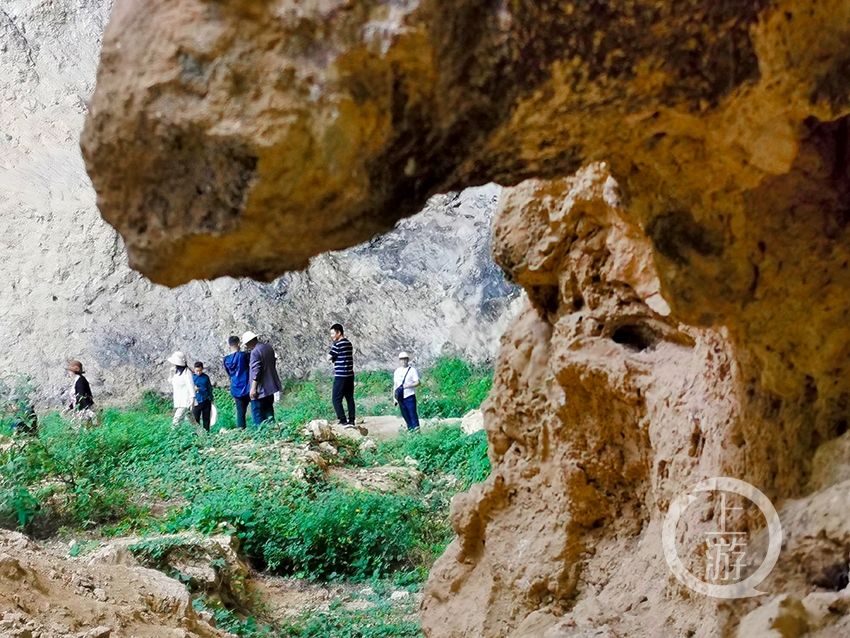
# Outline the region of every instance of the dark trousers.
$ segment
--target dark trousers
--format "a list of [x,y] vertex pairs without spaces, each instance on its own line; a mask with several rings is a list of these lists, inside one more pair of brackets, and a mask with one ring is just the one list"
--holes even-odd
[[196,422],[202,424],[203,427],[208,433],[210,430],[211,412],[212,404],[211,400],[207,400],[196,404],[192,409],[193,416]]
[[402,400],[399,405],[402,416],[407,426],[408,431],[418,430],[420,426],[417,409],[416,396],[413,395]]
[[235,408],[236,424],[239,429],[246,429],[246,414],[251,401],[249,395],[238,397],[234,397]]
[[[340,424],[355,423],[354,383],[354,376],[347,377],[334,377],[332,400],[333,406]],[[344,397],[348,410],[348,419],[346,416],[342,402]]]
[[274,408],[274,396],[272,395],[251,401],[251,405],[252,417],[254,425],[258,427],[269,420],[273,421],[275,417]]

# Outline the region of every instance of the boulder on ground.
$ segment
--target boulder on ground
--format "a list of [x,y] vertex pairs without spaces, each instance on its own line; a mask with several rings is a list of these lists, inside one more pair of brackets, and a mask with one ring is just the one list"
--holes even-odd
[[364,468],[333,468],[330,472],[331,476],[342,481],[355,489],[385,493],[413,492],[419,485],[425,476],[422,472],[412,467],[388,465],[383,466]]
[[318,447],[320,452],[329,456],[333,457],[338,456],[339,452],[337,448],[327,441],[319,443]]
[[484,429],[483,412],[479,409],[473,410],[466,413],[462,419],[461,424],[461,428],[465,434],[470,435]]
[[[0,636],[55,638],[98,638],[132,636],[152,636],[194,638],[232,638],[231,634],[219,630],[203,619],[193,609],[191,595],[184,584],[160,571],[141,566],[109,562],[89,562],[91,557],[75,559],[57,555],[49,549],[42,548],[18,534],[0,530],[0,554],[11,556],[14,561],[4,560],[7,571],[14,568],[14,578],[0,578]],[[110,556],[119,556],[117,551]]]
[[250,602],[247,596],[246,581],[251,571],[239,555],[238,539],[231,535],[220,535],[208,537],[192,533],[145,537],[132,537],[116,539],[98,549],[84,559],[88,565],[104,564],[137,565],[158,570],[170,576],[176,577],[187,584],[191,591],[217,598],[230,607],[245,608]]
[[335,438],[335,434],[333,429],[327,420],[322,419],[318,419],[309,422],[305,427],[305,433],[310,437],[312,441],[319,443],[324,442],[332,442]]

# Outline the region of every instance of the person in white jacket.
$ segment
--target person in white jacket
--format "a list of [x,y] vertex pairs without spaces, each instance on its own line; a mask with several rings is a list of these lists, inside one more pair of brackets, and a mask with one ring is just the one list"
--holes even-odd
[[170,356],[167,361],[175,366],[171,381],[173,393],[174,414],[172,422],[172,426],[177,426],[187,419],[191,424],[195,423],[192,411],[195,399],[195,389],[192,372],[188,367],[185,355],[181,352],[177,351]]
[[394,371],[393,380],[393,402],[398,405],[409,432],[415,432],[419,431],[420,426],[416,400],[416,387],[420,385],[420,378],[416,368],[410,365],[410,355],[406,352],[400,352],[399,357],[399,367]]

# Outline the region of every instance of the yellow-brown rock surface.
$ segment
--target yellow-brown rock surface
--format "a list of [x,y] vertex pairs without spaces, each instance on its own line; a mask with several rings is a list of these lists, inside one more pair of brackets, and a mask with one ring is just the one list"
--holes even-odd
[[[304,2],[119,0],[105,39],[102,66],[82,145],[104,215],[124,236],[135,268],[168,284],[228,273],[266,278],[303,265],[312,254],[364,240],[418,209],[430,193],[494,180],[517,186],[506,196],[495,230],[495,258],[529,293],[529,306],[504,337],[494,388],[484,413],[494,474],[452,504],[457,538],[431,574],[422,620],[428,637],[691,636],[773,636],[782,622],[788,635],[840,636],[848,624],[844,596],[850,541],[847,519],[848,324],[850,188],[850,3],[845,0],[516,2],[331,0]],[[669,504],[703,478],[733,476],[760,488],[779,507],[787,539],[777,568],[762,588],[775,598],[723,602],[692,593],[672,579],[661,552],[661,525]],[[718,513],[716,503],[683,516],[690,550]],[[738,522],[757,536],[765,522],[743,514]]]
[[[190,278],[242,273],[262,278],[303,266],[311,255],[364,240],[420,208],[430,193],[493,180],[511,184],[527,177],[569,175],[589,158],[608,160],[631,202],[630,210],[653,228],[667,255],[681,259],[693,251],[709,255],[729,250],[724,216],[770,176],[787,174],[809,129],[842,116],[849,105],[845,86],[847,2],[618,0],[583,2],[420,0],[401,2],[333,0],[292,1],[119,0],[104,38],[102,62],[82,144],[104,216],[123,234],[134,266],[157,281],[175,285]],[[748,288],[750,278],[729,280],[727,286]]]
[[[765,374],[773,355],[781,359],[800,354],[800,342],[816,322],[837,321],[828,307],[815,308],[807,321],[781,321],[781,339],[769,321],[746,320],[746,311],[711,329],[684,324],[666,301],[678,299],[663,276],[665,261],[619,201],[617,184],[598,163],[567,179],[524,182],[505,196],[494,232],[496,258],[529,293],[529,307],[504,338],[493,390],[484,412],[494,470],[490,478],[453,502],[453,523],[459,536],[433,570],[424,605],[424,623],[429,636],[718,636],[728,635],[757,602],[720,603],[688,591],[674,580],[662,554],[662,524],[669,504],[703,479],[726,475],[750,482],[782,506],[788,497],[804,497],[780,509],[787,540],[786,550],[763,591],[800,595],[824,590],[824,573],[845,569],[850,541],[843,502],[829,501],[823,491],[848,486],[840,468],[847,463],[844,429],[847,381],[790,365],[774,376]],[[718,503],[685,511],[686,556],[699,551],[694,543],[714,529]],[[788,269],[797,269],[797,280],[763,279],[765,293],[778,286],[817,299],[812,290],[800,292],[801,280],[818,280],[816,262],[801,257]],[[814,367],[832,339],[846,339],[843,326],[821,334],[825,345],[810,352]],[[765,524],[761,519],[744,519],[737,528],[757,537]],[[806,486],[816,450],[823,465]],[[837,622],[843,614],[822,621]]]

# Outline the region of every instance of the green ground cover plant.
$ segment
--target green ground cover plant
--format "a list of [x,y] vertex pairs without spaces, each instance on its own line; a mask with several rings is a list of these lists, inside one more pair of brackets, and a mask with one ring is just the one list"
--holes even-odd
[[[365,467],[383,464],[403,465],[408,457],[415,459],[425,478],[417,489],[400,493],[361,492],[320,473],[294,477],[291,466],[281,460],[286,447],[305,443],[303,425],[314,418],[331,418],[329,377],[286,381],[276,424],[261,429],[235,430],[232,402],[224,389],[215,390],[220,419],[212,434],[199,436],[191,426],[171,427],[170,401],[150,392],[131,408],[102,410],[99,427],[79,429],[56,413],[42,416],[36,435],[12,434],[0,450],[0,525],[40,536],[85,534],[87,539],[129,534],[152,535],[192,530],[210,534],[225,531],[236,534],[247,557],[262,571],[322,581],[347,580],[393,583],[394,587],[417,588],[453,535],[448,519],[448,505],[452,495],[489,475],[490,468],[484,432],[466,436],[457,425],[443,425],[379,444],[375,450],[361,451],[357,445],[339,445],[337,464]],[[376,603],[373,609],[355,612],[337,608],[292,622],[288,627],[262,628],[256,621],[229,616],[237,634],[248,636],[330,636],[363,638],[419,636],[418,623]],[[446,358],[423,373],[422,405],[440,416],[457,417],[479,405],[491,383],[488,371]],[[356,390],[358,402],[373,414],[386,410],[392,386],[389,372],[360,373]],[[151,553],[163,549],[153,541]],[[93,541],[86,540],[76,546],[82,549]]]

